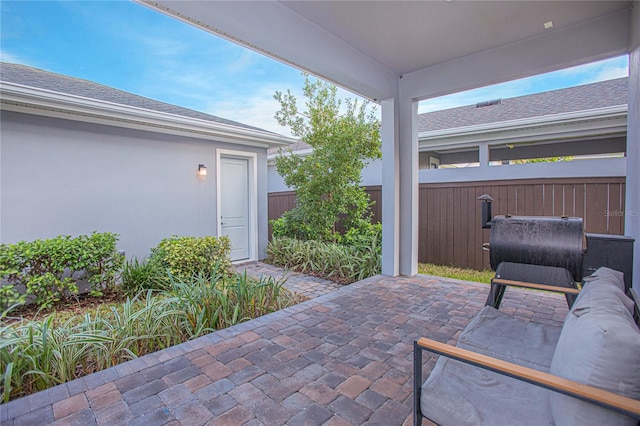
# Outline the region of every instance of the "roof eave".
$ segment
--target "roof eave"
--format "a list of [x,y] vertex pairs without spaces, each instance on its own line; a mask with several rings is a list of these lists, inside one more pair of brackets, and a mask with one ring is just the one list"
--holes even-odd
[[7,82],[0,81],[0,94],[2,109],[41,115],[50,116],[129,128],[140,129],[238,144],[268,148],[288,145],[295,142],[295,139],[273,133],[162,112],[68,94]]
[[[546,139],[555,138],[576,137],[599,134],[610,134],[624,132],[626,128],[627,104],[580,111],[490,123],[432,131],[422,132],[418,134],[419,145],[421,149],[431,149],[452,147],[471,146],[480,142],[500,141],[517,142],[521,139],[534,140],[538,138]],[[559,127],[565,130],[559,131]]]

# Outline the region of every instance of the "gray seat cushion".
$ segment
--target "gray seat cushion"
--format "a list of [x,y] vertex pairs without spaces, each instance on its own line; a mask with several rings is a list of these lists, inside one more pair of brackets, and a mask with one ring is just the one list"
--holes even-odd
[[[422,388],[421,397],[421,409],[424,416],[441,425],[476,425],[481,424],[504,425],[540,425],[553,424],[550,411],[548,391],[523,382],[441,356],[434,369]],[[457,346],[510,362],[548,372],[555,347],[560,334],[560,327],[528,322],[505,314],[487,305],[462,333]]]
[[489,306],[485,306],[481,311],[467,326],[460,336],[456,346],[524,366],[548,372],[561,331],[561,327],[526,321],[500,311]]

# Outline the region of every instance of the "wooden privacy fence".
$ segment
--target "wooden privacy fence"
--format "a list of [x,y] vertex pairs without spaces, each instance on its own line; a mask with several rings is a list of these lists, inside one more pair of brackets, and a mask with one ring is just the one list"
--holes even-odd
[[[486,193],[494,199],[493,215],[505,214],[537,216],[559,216],[564,215],[584,218],[585,232],[622,235],[624,231],[624,207],[625,177],[602,178],[528,179],[520,180],[419,184],[419,206],[418,261],[483,270],[489,268],[489,253],[482,250],[482,242],[489,242],[489,230],[481,230],[481,204],[477,197]],[[275,219],[295,205],[295,193],[291,192],[269,193],[269,219]],[[375,203],[372,210],[374,221],[381,221],[381,188],[377,186],[365,187]]]

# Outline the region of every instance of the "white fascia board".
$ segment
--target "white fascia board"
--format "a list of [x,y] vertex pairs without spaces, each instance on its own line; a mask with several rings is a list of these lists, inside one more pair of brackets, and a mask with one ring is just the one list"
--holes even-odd
[[485,142],[513,143],[567,139],[600,135],[622,134],[626,131],[627,121],[627,105],[614,106],[581,111],[491,123],[418,133],[420,149],[427,149],[459,148]]
[[116,126],[205,139],[266,148],[289,145],[297,140],[282,135],[194,118],[156,111],[73,95],[6,82],[0,82],[0,97],[3,110],[14,111]]
[[195,26],[233,42],[331,82],[348,90],[375,101],[394,97],[398,89],[398,76],[390,70],[329,32],[296,13],[278,1],[214,1],[134,0],[137,2]]

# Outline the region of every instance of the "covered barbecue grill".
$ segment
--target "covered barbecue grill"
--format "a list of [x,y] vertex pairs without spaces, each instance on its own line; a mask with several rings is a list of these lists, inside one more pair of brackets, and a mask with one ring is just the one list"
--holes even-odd
[[513,216],[509,215],[491,217],[491,203],[493,199],[486,194],[478,198],[483,201],[482,212],[482,227],[491,229],[490,242],[483,247],[490,251],[490,266],[497,273],[492,280],[490,292],[486,304],[498,309],[507,286],[522,286],[531,288],[560,290],[565,293],[568,305],[572,305],[579,291],[578,286],[584,276],[589,275],[600,266],[605,266],[624,272],[627,289],[631,286],[633,249],[633,239],[627,237],[584,233],[582,218],[566,217]]

